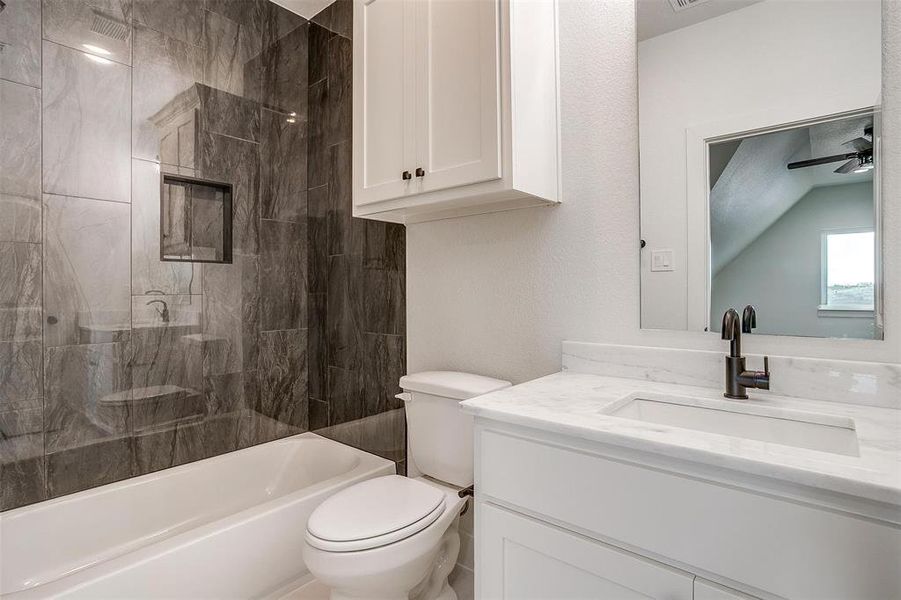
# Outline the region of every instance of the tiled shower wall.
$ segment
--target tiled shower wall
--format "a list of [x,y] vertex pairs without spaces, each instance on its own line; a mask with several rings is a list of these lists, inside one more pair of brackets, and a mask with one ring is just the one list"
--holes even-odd
[[[350,2],[341,0],[309,22],[263,0],[7,0],[0,19],[0,356],[0,506],[6,509],[219,454],[312,428],[403,463],[403,414],[393,396],[404,367],[403,231],[400,227],[360,222],[350,217]],[[230,182],[234,185],[234,259],[232,264],[171,263],[159,261],[160,171]]]

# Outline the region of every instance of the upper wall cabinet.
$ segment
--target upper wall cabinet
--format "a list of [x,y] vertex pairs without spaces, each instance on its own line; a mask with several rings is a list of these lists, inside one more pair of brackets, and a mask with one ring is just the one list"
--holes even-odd
[[409,223],[560,202],[560,165],[557,39],[557,6],[554,0],[354,0],[354,216]]

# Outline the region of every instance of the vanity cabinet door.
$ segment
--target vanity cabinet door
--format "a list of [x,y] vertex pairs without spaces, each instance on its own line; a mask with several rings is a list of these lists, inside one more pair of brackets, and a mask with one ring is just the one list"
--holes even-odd
[[487,503],[479,503],[477,516],[479,531],[479,567],[477,571],[477,597],[486,600],[581,600],[587,598],[602,600],[630,600],[635,599],[692,600],[692,575],[582,536]]

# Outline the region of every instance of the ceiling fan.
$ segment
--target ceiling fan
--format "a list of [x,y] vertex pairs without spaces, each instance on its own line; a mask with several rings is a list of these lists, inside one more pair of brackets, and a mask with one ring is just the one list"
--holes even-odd
[[846,153],[789,163],[786,167],[790,170],[815,166],[842,161],[847,161],[833,171],[840,174],[861,173],[874,169],[873,154],[873,125],[867,125],[864,130],[864,136],[853,139],[841,144],[853,151]]

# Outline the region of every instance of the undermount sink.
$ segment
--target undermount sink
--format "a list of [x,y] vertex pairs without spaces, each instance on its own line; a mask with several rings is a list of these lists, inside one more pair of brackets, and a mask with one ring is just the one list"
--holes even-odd
[[649,394],[631,394],[601,412],[611,416],[643,422],[820,451],[851,456],[859,456],[857,436],[854,421],[848,418],[728,401]]

